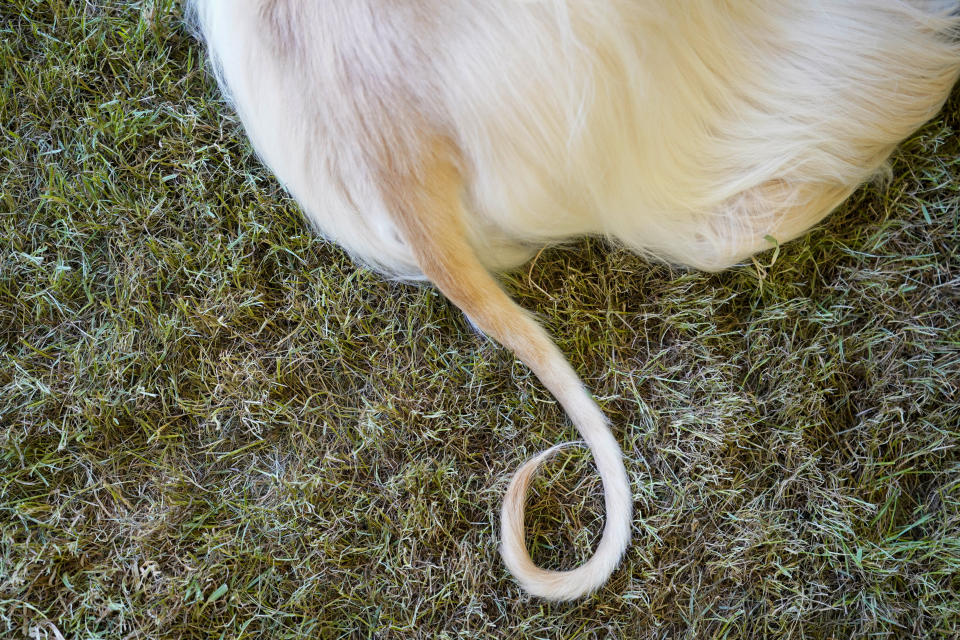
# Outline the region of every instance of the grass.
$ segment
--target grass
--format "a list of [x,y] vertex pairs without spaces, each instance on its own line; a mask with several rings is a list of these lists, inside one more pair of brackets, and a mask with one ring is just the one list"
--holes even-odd
[[[893,180],[863,189],[817,231],[719,276],[671,270],[592,241],[550,250],[505,282],[520,304],[537,312],[605,409],[625,450],[636,503],[635,542],[622,568],[600,593],[573,604],[553,605],[524,596],[503,568],[497,553],[497,516],[507,477],[527,456],[576,435],[550,397],[511,355],[473,332],[457,310],[432,290],[383,281],[312,235],[297,209],[255,157],[203,68],[201,51],[185,30],[177,2],[6,0],[0,11],[0,636],[58,638],[956,638],[960,633],[960,238],[960,94],[895,156]],[[587,454],[570,450],[549,464],[529,504],[533,556],[548,567],[570,567],[588,555],[602,524],[600,489]]]

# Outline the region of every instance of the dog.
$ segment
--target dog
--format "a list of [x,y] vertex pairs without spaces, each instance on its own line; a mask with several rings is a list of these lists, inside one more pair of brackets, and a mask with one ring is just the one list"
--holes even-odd
[[570,571],[548,571],[533,564],[524,543],[524,497],[533,474],[552,449],[524,463],[509,483],[502,510],[502,557],[525,591],[550,600],[574,600],[601,587],[618,565],[631,536],[632,495],[617,441],[579,377],[542,328],[504,293],[491,273],[519,267],[541,246],[581,236],[601,236],[650,258],[714,272],[799,235],[824,218],[863,183],[884,172],[894,147],[939,111],[960,74],[960,2],[931,0],[333,0],[191,0],[195,18],[223,90],[237,111],[255,150],[299,203],[319,233],[344,247],[356,259],[392,277],[429,280],[481,330],[515,353],[558,400],[592,452],[604,489],[606,520],[600,544],[587,562]]

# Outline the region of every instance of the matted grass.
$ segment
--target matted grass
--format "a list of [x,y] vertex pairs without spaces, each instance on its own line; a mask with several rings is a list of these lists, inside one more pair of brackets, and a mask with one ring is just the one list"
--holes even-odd
[[[497,551],[497,517],[508,474],[533,453],[576,436],[551,398],[512,355],[473,332],[457,310],[432,290],[382,281],[312,235],[297,209],[257,160],[204,70],[200,49],[184,29],[176,1],[4,0],[0,13],[0,636],[46,638],[595,638],[944,638],[960,636],[960,282],[960,99],[901,149],[889,184],[866,188],[810,236],[718,276],[672,270],[590,241],[548,251],[505,283],[522,305],[537,312],[609,415],[625,451],[636,503],[635,541],[622,568],[599,594],[573,604],[553,605],[524,596],[502,567]],[[529,504],[535,559],[550,567],[570,567],[586,557],[602,526],[600,488],[586,453],[569,450],[550,464]]]

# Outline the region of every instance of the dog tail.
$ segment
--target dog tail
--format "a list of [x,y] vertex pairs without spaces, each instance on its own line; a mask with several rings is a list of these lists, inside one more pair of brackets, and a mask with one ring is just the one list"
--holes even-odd
[[571,600],[590,593],[602,586],[618,565],[631,537],[632,499],[620,449],[602,413],[566,359],[539,324],[507,296],[481,262],[468,241],[462,222],[462,181],[455,165],[440,151],[421,165],[415,176],[403,179],[392,191],[386,195],[388,207],[395,212],[397,225],[425,275],[485,333],[516,353],[560,403],[590,449],[603,482],[606,516],[602,537],[593,556],[578,568],[567,571],[544,570],[533,563],[524,541],[524,505],[527,488],[537,468],[557,447],[551,448],[525,463],[512,478],[502,508],[502,555],[507,566],[525,590],[534,595],[555,601]]

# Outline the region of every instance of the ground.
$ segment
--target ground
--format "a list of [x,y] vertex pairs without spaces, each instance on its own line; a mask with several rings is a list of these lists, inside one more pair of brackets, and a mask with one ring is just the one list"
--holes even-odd
[[[718,275],[690,273],[651,263],[593,240],[548,250],[504,282],[514,297],[541,318],[610,417],[624,450],[636,506],[634,542],[621,569],[600,593],[571,604],[550,604],[525,596],[504,569],[497,552],[499,504],[510,472],[536,451],[577,437],[552,399],[510,353],[475,333],[457,310],[432,289],[385,281],[312,234],[297,208],[257,160],[205,70],[200,49],[184,27],[179,1],[5,0],[0,6],[0,592],[0,636],[43,638],[957,638],[960,631],[960,95],[894,156],[892,180],[867,187],[805,238]],[[538,562],[556,568],[573,566],[588,555],[603,522],[600,486],[586,453],[568,449],[548,466],[529,502],[529,544]]]

